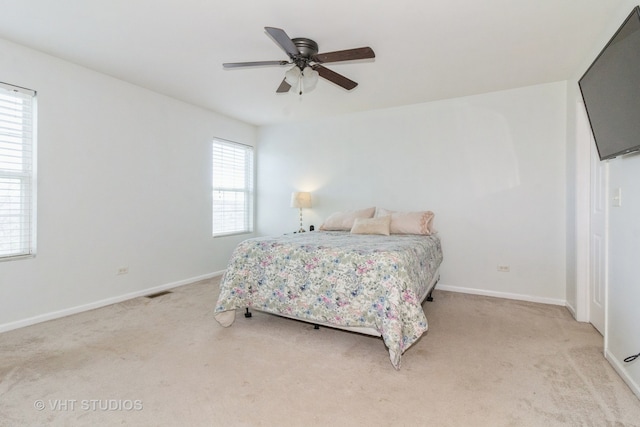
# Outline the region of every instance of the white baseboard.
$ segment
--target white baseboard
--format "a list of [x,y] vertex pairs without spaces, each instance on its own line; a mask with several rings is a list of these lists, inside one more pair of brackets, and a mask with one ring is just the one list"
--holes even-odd
[[[48,313],[21,320],[0,325],[0,333],[16,329],[86,311],[106,306],[142,296],[148,295],[199,281],[222,275],[224,270],[215,272],[170,283],[98,301],[58,311]],[[565,300],[537,297],[525,295],[484,290],[439,284],[437,284],[436,289],[447,291],[479,295],[525,301],[555,305],[560,305],[567,306],[571,312]]]
[[569,311],[574,318],[575,319],[579,321],[577,318],[577,312],[573,306],[567,301],[565,305],[565,306]]
[[607,350],[605,350],[605,357],[609,362],[614,369],[629,387],[636,396],[640,399],[640,387],[629,375],[627,370],[623,366],[621,362],[612,354]]
[[460,287],[441,284],[437,284],[436,289],[447,291],[463,293],[486,296],[531,302],[555,305],[567,306],[566,300],[541,297],[526,295],[493,291],[471,288]]
[[209,279],[223,274],[224,270],[173,282],[154,287],[109,298],[70,308],[43,314],[21,320],[0,325],[0,333],[63,317],[103,307],[135,298],[163,291],[199,281]]

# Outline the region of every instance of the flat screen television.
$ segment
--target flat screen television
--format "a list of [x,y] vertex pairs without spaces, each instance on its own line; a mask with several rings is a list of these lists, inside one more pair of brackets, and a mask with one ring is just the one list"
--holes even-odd
[[636,6],[595,60],[580,79],[579,84],[597,149],[601,160],[610,159],[634,151],[640,150],[640,7]]

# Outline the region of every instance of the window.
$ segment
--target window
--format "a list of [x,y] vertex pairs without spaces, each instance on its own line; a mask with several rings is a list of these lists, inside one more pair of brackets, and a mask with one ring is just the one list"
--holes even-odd
[[213,236],[218,236],[253,232],[253,206],[254,202],[253,167],[253,158],[254,154],[253,147],[214,138],[213,145],[212,180],[213,186]]
[[35,255],[35,91],[0,83],[0,261],[18,257]]

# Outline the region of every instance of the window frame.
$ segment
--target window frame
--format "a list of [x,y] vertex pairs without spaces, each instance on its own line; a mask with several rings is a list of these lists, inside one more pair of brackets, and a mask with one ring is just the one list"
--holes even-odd
[[[212,188],[212,222],[211,220],[213,238],[244,234],[250,234],[254,232],[255,203],[255,148],[249,145],[214,137],[212,143],[212,172],[211,176]],[[232,170],[223,173],[224,177],[218,176],[218,181],[225,180],[229,181],[225,183],[216,182],[216,167],[222,167],[226,166]],[[227,202],[216,205],[216,199],[227,195]],[[228,221],[218,224],[220,216],[226,216]],[[242,209],[238,212],[238,205],[242,205]],[[236,175],[242,171],[242,178]],[[243,158],[242,162],[238,163],[239,158]],[[217,154],[224,156],[216,158]],[[230,178],[229,173],[234,176]],[[216,193],[222,193],[217,196]]]
[[[18,219],[18,232],[3,242],[0,228],[0,256],[0,262],[35,257],[36,253],[36,237],[37,153],[37,91],[6,83],[0,82],[3,98],[9,98],[14,95],[13,100],[17,106],[19,100],[28,101],[26,107],[27,111],[14,115],[7,113],[0,113],[0,133],[4,131],[0,138],[0,184],[4,179],[6,184],[5,191],[7,206],[15,203],[9,199],[16,196],[11,194],[10,181],[17,180],[20,188],[18,192],[19,208],[10,207],[3,212],[0,204],[0,220],[13,217]],[[11,151],[16,151],[16,147],[19,152],[17,156],[12,155]],[[7,252],[1,249],[3,244],[7,244]],[[15,130],[16,123],[20,123],[21,129]],[[11,139],[20,139],[22,142],[17,143]],[[11,103],[12,99],[7,99],[6,103]],[[0,186],[0,198],[3,190]],[[16,157],[22,161],[14,161]]]

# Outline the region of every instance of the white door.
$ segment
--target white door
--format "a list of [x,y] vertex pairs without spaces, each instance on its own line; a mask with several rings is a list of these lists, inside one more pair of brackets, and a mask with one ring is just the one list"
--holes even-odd
[[589,245],[590,249],[589,258],[589,321],[603,336],[605,332],[605,304],[607,277],[607,261],[608,244],[607,227],[608,205],[608,162],[600,162],[591,131],[589,133],[591,140],[591,175],[590,204],[590,237]]

